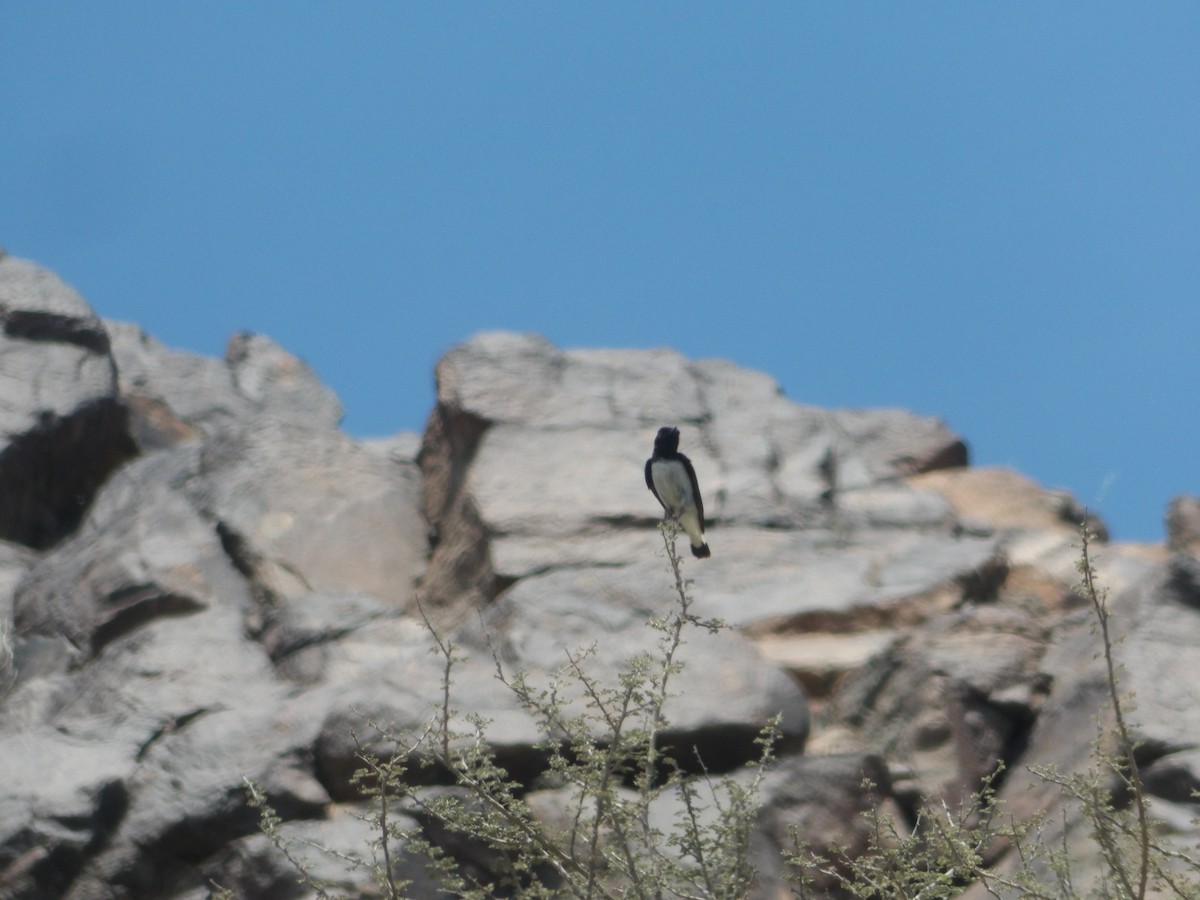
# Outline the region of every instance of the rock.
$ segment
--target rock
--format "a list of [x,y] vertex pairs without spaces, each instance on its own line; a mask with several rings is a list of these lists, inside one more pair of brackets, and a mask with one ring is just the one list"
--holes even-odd
[[[278,829],[279,838],[298,863],[304,866],[308,877],[328,894],[369,898],[388,896],[375,870],[383,865],[382,849],[376,847],[381,833],[366,820],[369,810],[351,807],[335,807],[328,818],[284,822]],[[259,833],[232,842],[204,864],[202,873],[198,873],[195,900],[207,900],[211,884],[232,891],[235,897],[271,897],[313,900],[320,896],[313,888],[300,884],[300,874],[268,837]],[[405,850],[404,842],[392,837],[389,848],[396,885],[404,885],[401,895],[433,898],[446,897],[426,871],[423,859]],[[416,821],[395,811],[390,816],[392,827],[404,830],[418,827]]]
[[928,472],[909,479],[909,483],[918,488],[934,491],[948,498],[967,528],[995,530],[1008,532],[1045,531],[1056,532],[1076,538],[1082,516],[1076,515],[1074,500],[1061,492],[1046,490],[1019,473],[1003,467],[983,467],[971,469],[961,468]]
[[[425,482],[425,512],[437,539],[424,588],[438,606],[469,594],[475,603],[487,602],[522,573],[494,567],[493,556],[516,557],[532,571],[558,565],[562,555],[575,556],[584,544],[623,529],[643,529],[661,514],[643,483],[642,468],[657,428],[666,421],[682,425],[682,447],[697,467],[708,517],[724,528],[737,522],[760,528],[791,528],[889,526],[918,523],[952,527],[949,504],[891,483],[904,474],[965,462],[965,446],[940,423],[898,411],[823,411],[789,402],[771,379],[721,362],[691,363],[671,351],[560,351],[538,338],[492,332],[450,350],[437,367],[438,400],[419,459]],[[528,460],[538,459],[538,490],[529,490]],[[511,538],[523,544],[513,555],[498,545]],[[548,490],[555,502],[541,502]]]
[[998,548],[993,539],[932,532],[882,529],[857,531],[842,540],[820,531],[745,530],[735,528],[722,531],[723,554],[705,562],[702,591],[698,591],[700,612],[761,631],[768,627],[796,629],[841,622],[840,631],[853,621],[870,628],[872,620],[905,618],[908,611],[925,616],[960,598],[959,580],[987,565]]
[[[367,751],[387,760],[399,753],[417,760],[430,756],[420,739],[440,713],[446,660],[436,652],[436,643],[424,624],[393,609],[388,616],[375,619],[324,646],[322,680],[304,693],[303,708],[322,711],[319,732],[313,748],[316,773],[336,801],[360,800],[362,787],[353,776],[362,766],[361,754]],[[533,747],[546,735],[509,689],[497,681],[494,661],[486,648],[463,648],[455,641],[456,651],[451,677],[454,700],[452,730],[469,734],[475,732],[465,716],[475,713],[488,721],[486,740],[507,762],[525,772],[536,770],[542,755]],[[419,784],[437,776],[436,772],[415,767],[410,774]]]
[[229,366],[222,360],[168,348],[134,324],[109,321],[105,323],[111,337],[121,397],[130,410],[134,433],[140,447],[146,451],[172,446],[185,441],[194,441],[253,413],[252,404],[236,389]]
[[116,397],[116,375],[106,329],[84,300],[54,275],[31,263],[8,256],[0,257],[0,319],[4,323],[0,343],[0,538],[44,550],[74,530],[96,490],[112,472],[136,452],[128,428],[127,413]]
[[1117,660],[1124,670],[1121,687],[1137,697],[1135,739],[1155,749],[1155,755],[1191,749],[1200,730],[1200,713],[1195,702],[1195,692],[1189,679],[1179,677],[1180,672],[1197,671],[1191,667],[1200,665],[1200,610],[1195,581],[1181,576],[1173,561],[1158,570],[1135,589],[1116,596],[1111,601]]
[[240,577],[232,566],[211,526],[199,515],[177,488],[198,467],[198,455],[187,448],[144,457],[121,471],[102,492],[78,532],[31,570],[16,592],[14,608],[19,660],[22,644],[33,638],[66,638],[65,653],[56,669],[61,672],[94,658],[107,644],[163,616],[187,616],[207,608],[216,596],[248,616],[253,605]]
[[419,488],[416,467],[382,458],[339,433],[283,419],[267,418],[248,427],[222,431],[204,444],[197,474],[185,487],[193,503],[217,524],[221,538],[241,569],[272,602],[325,590],[357,590],[401,607],[410,603],[425,561],[426,535],[419,511]]
[[[436,366],[439,405],[456,413],[471,415],[490,424],[534,424],[552,430],[616,424],[649,424],[668,419],[695,423],[703,416],[699,387],[689,373],[687,360],[675,351],[560,350],[539,337],[500,332],[482,334],[448,351]],[[628,365],[635,358],[639,367]]]
[[[163,893],[189,862],[215,851],[231,836],[252,831],[257,817],[246,806],[242,778],[248,775],[264,783],[283,816],[318,815],[329,799],[312,768],[311,751],[324,720],[343,698],[328,692],[290,701],[288,662],[303,648],[321,647],[384,615],[385,601],[362,595],[300,595],[276,613],[264,607],[216,523],[192,501],[198,485],[213,484],[219,468],[207,468],[202,446],[187,445],[146,455],[115,475],[97,497],[78,532],[30,570],[17,589],[15,603],[17,680],[0,717],[27,737],[49,727],[78,747],[100,742],[113,749],[112,765],[99,777],[78,766],[81,781],[69,793],[90,804],[101,788],[120,798],[120,813],[79,814],[79,835],[55,839],[50,826],[31,832],[26,824],[0,834],[0,867],[20,864],[34,842],[46,849],[73,897],[93,896],[108,884],[123,884],[135,892]],[[386,482],[394,462],[359,450],[379,477],[365,489]],[[273,646],[251,640],[263,616],[277,618]],[[10,793],[0,803],[21,808],[26,802]],[[27,744],[8,744],[12,753],[28,753]],[[363,473],[351,468],[348,486]]]
[[1165,519],[1167,549],[1172,552],[1184,552],[1200,556],[1200,497],[1181,495],[1173,498],[1168,506]]
[[[959,468],[967,465],[968,453],[965,442],[953,434],[939,420],[915,416],[906,410],[842,410],[835,415],[836,428],[846,449],[853,448],[853,452],[846,455],[864,469],[872,481],[900,475],[915,474],[949,468]],[[838,465],[842,466],[843,452],[837,454]],[[857,480],[849,480],[851,486],[857,486]]]
[[439,405],[429,417],[418,459],[422,482],[422,507],[432,553],[421,586],[423,599],[439,619],[461,617],[467,610],[481,606],[495,595],[494,574],[491,567],[486,529],[471,495],[465,488],[466,472],[487,424],[466,412]]
[[[838,858],[839,852],[860,853],[871,835],[865,814],[872,812],[892,816],[903,829],[902,815],[889,800],[888,771],[879,757],[859,753],[817,757],[790,757],[768,764],[759,779],[756,765],[730,774],[727,781],[735,791],[751,792],[759,808],[749,835],[750,861],[758,875],[747,896],[760,900],[791,895],[785,884],[784,852],[808,852],[824,865]],[[679,853],[679,844],[668,841],[669,836],[684,837],[693,817],[702,829],[714,828],[731,803],[723,784],[715,778],[695,777],[690,783],[696,797],[690,814],[678,791],[669,787],[651,801],[648,824],[663,838],[659,849],[683,867],[695,866],[695,860]],[[535,818],[556,835],[569,835],[572,829],[591,825],[591,808],[579,809],[576,795],[570,787],[533,791],[524,797]],[[817,876],[808,889],[823,897],[834,881]],[[639,801],[632,790],[617,789],[617,796],[631,805]],[[793,829],[810,841],[806,851],[796,847]],[[864,780],[876,786],[871,790],[863,790]],[[701,888],[694,895],[706,895]]]
[[[1131,738],[1137,746],[1153,817],[1175,808],[1174,822],[1160,838],[1179,849],[1194,848],[1200,830],[1196,826],[1196,797],[1185,793],[1188,784],[1200,783],[1194,737],[1200,727],[1190,681],[1178,676],[1200,663],[1200,612],[1180,596],[1169,565],[1160,566],[1154,576],[1107,601],[1113,650]],[[1094,751],[1097,740],[1104,753],[1119,752],[1102,644],[1096,628],[1095,612],[1088,606],[1062,622],[1039,666],[1051,688],[1039,712],[1018,766],[1011,766],[1000,795],[1007,811],[1021,820],[1043,814],[1047,820],[1040,836],[1047,847],[1064,847],[1075,867],[1075,885],[1085,891],[1098,884],[1106,867],[1088,822],[1056,784],[1036,773],[1055,772],[1063,779],[1098,771],[1101,784],[1116,784],[1111,772],[1098,766]],[[1004,861],[1007,870],[1017,865],[1016,853],[1010,852]],[[1045,860],[1039,860],[1040,870],[1050,875]],[[1129,801],[1118,792],[1118,806]],[[1136,710],[1130,699],[1136,695]]]
[[263,640],[272,659],[281,673],[292,680],[307,684],[319,682],[325,673],[329,646],[378,619],[388,617],[390,610],[387,604],[368,594],[351,591],[318,591],[296,597],[280,608]]
[[306,364],[264,336],[240,332],[231,338],[224,361],[169,348],[143,332],[137,325],[108,321],[119,379],[121,397],[131,414],[132,430],[141,449],[152,450],[215,434],[237,423],[253,423],[262,418],[297,420],[314,429],[335,430],[342,417],[342,406],[334,393],[319,381]]
[[945,798],[952,806],[969,798],[1001,761],[1008,761],[1024,741],[1048,685],[1039,665],[1049,637],[1044,627],[1015,610],[985,606],[969,606],[916,627],[909,636],[897,640],[846,679],[831,698],[839,720],[854,726],[863,745],[887,749],[888,759],[913,775],[895,783],[896,794],[914,807],[925,797]]
[[[642,470],[647,454],[642,429],[579,428],[566,431],[542,431],[498,424],[486,430],[475,453],[465,487],[484,516],[491,537],[513,534],[555,535],[583,531],[589,527],[623,519],[643,505],[648,495]],[[538,459],[536,482],[529,479],[529,470],[514,462]],[[694,458],[695,465],[712,467],[712,460],[701,449]]]
[[998,557],[1006,569],[1001,583],[1010,602],[1019,596],[1023,608],[1036,608],[1043,613],[1062,612],[1078,605],[1080,601],[1071,588],[1078,580],[1080,527],[1086,516],[1089,528],[1098,536],[1092,551],[1102,557],[1105,582],[1114,593],[1144,581],[1168,557],[1162,546],[1106,543],[1104,523],[1064,492],[1044,489],[1019,473],[1001,467],[930,472],[907,480],[915,489],[935,492],[949,500],[964,531],[977,535],[990,535],[996,543]]
[[[544,753],[538,746],[549,734],[497,678],[497,657],[510,675],[523,671],[532,685],[543,686],[575,656],[597,684],[616,689],[619,672],[640,652],[652,652],[662,634],[647,625],[649,616],[666,614],[672,600],[666,591],[659,594],[617,569],[601,584],[592,573],[564,572],[528,579],[487,610],[486,615],[451,636],[458,660],[452,672],[453,696],[471,698],[470,710],[488,719],[487,739],[506,767],[530,780],[545,766]],[[335,797],[345,801],[358,795],[350,783],[364,747],[386,758],[397,752],[393,736],[418,736],[437,711],[444,661],[430,652],[434,642],[428,633],[404,619],[377,619],[326,648],[324,683],[341,698],[341,707],[325,722],[316,751],[321,778]],[[802,691],[777,668],[765,662],[746,639],[729,631],[713,634],[690,626],[677,658],[684,666],[664,712],[669,722],[663,737],[683,766],[693,765],[698,751],[711,772],[726,771],[756,754],[754,740],[768,719],[779,713],[784,744],[794,750],[802,745],[808,729],[808,712]],[[586,706],[574,678],[575,690],[562,688],[568,713],[581,714]],[[580,583],[591,586],[591,600],[578,601]],[[460,718],[455,729],[470,732],[471,728]]]
[[821,698],[827,697],[842,677],[863,667],[871,658],[880,653],[895,639],[895,633],[889,630],[878,629],[841,634],[823,632],[815,634],[771,632],[755,638],[756,646],[766,659],[785,668],[802,684],[809,695]]
[[421,448],[422,436],[415,432],[402,431],[387,437],[364,440],[360,442],[365,449],[379,454],[399,465],[416,465]]
[[37,555],[20,545],[0,542],[0,699],[7,692],[15,678],[13,651],[13,637],[15,632],[14,615],[14,595],[17,587],[27,573],[36,563]]
[[[534,685],[548,684],[556,672],[568,671],[569,653],[596,684],[618,690],[618,678],[641,653],[654,658],[661,641],[671,633],[647,624],[651,618],[666,618],[679,612],[679,598],[673,595],[670,571],[665,566],[656,579],[630,568],[554,572],[523,580],[486,611],[479,630],[474,628],[461,638],[464,646],[479,646],[489,640],[509,671],[524,671]],[[772,717],[779,715],[781,736],[792,750],[802,747],[809,729],[809,713],[803,691],[777,667],[766,662],[747,639],[727,629],[713,633],[691,624],[681,632],[682,643],[675,657],[684,668],[676,677],[664,710],[671,740],[687,747],[678,760],[686,768],[698,752],[710,771],[723,771],[741,764],[754,755],[754,740]],[[571,711],[580,714],[588,705],[575,678],[565,679],[576,686],[559,688]]]
[[111,840],[127,810],[129,801],[127,784],[137,765],[133,749],[120,741],[98,742],[67,737],[47,727],[15,733],[7,732],[0,740],[0,755],[5,773],[3,801],[0,805],[0,891],[7,897],[64,896],[94,849]]
[[258,410],[270,411],[270,415],[277,418],[299,419],[312,427],[336,428],[343,415],[341,404],[334,392],[320,381],[307,365],[265,336],[241,332],[230,338],[225,357],[236,389]]
[[[800,851],[825,864],[837,861],[842,853],[852,859],[865,849],[872,832],[865,815],[870,812],[890,816],[902,828],[903,817],[889,802],[891,788],[887,768],[880,756],[859,753],[816,757],[796,757],[778,761],[768,772],[759,791],[763,801],[751,847],[758,880],[753,896],[759,898],[786,896],[784,852]],[[810,889],[819,893],[835,887],[835,881],[812,871],[814,879]],[[796,848],[797,835],[809,842],[806,849]]]
[[[754,897],[780,896],[793,825],[823,858],[867,845],[863,812],[885,810],[905,829],[925,797],[953,805],[1005,760],[998,787],[1009,812],[1049,814],[1047,840],[1064,841],[1092,879],[1100,869],[1087,829],[1070,815],[1062,835],[1062,797],[1029,767],[1083,772],[1108,691],[1087,601],[1074,592],[1079,504],[1007,470],[968,469],[966,443],[937,420],[896,410],[824,410],[788,400],[771,377],[718,360],[691,361],[670,350],[560,350],[538,337],[493,332],[451,349],[437,366],[438,397],[424,433],[357,442],[338,431],[341,405],[305,364],[263,336],[235,335],[223,360],[168,349],[133,325],[101,322],[81,298],[41,268],[0,258],[0,391],[7,390],[0,447],[0,772],[0,897],[201,897],[214,882],[246,896],[309,896],[259,829],[242,780],[249,776],[266,789],[286,839],[327,846],[310,860],[336,891],[370,896],[370,850],[360,755],[403,756],[413,791],[455,791],[420,740],[448,705],[459,744],[478,739],[513,778],[542,822],[564,813],[544,741],[563,736],[512,690],[519,671],[536,690],[555,683],[571,714],[588,710],[587,689],[617,688],[630,663],[654,654],[679,600],[642,468],[658,426],[678,424],[704,492],[712,559],[682,561],[691,601],[658,739],[690,778],[727,773],[743,785],[761,726],[778,713],[783,740],[761,786],[763,803],[750,847],[761,876]],[[1193,841],[1197,763],[1191,671],[1200,667],[1200,575],[1190,498],[1176,498],[1169,512],[1169,547],[1097,543],[1125,686],[1139,693],[1133,727],[1147,790],[1170,823],[1163,840]],[[486,878],[496,850],[443,833],[413,810],[404,821]],[[392,863],[422,897],[438,890],[399,842]],[[453,646],[449,699],[442,691],[447,663],[429,629]],[[679,811],[666,796],[651,811],[658,822]]]

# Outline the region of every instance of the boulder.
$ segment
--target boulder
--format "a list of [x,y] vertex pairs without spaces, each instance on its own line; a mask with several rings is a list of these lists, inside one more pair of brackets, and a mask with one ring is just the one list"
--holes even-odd
[[[759,900],[789,896],[786,853],[799,853],[816,862],[816,866],[840,868],[842,860],[854,858],[866,848],[873,833],[866,814],[888,816],[903,829],[904,817],[891,801],[888,767],[880,756],[864,753],[847,753],[812,757],[796,757],[779,760],[766,773],[759,790],[761,806],[750,846],[758,877],[752,897]],[[843,896],[837,892],[825,893],[836,887],[836,880],[813,870],[808,892],[815,896]],[[798,839],[808,844],[800,847]]]
[[[210,524],[192,506],[179,488],[197,470],[199,459],[194,447],[145,456],[120,471],[105,488],[77,532],[31,570],[17,589],[14,605],[19,657],[23,645],[35,639],[65,639],[64,654],[56,670],[65,671],[93,659],[109,642],[136,630],[157,617],[189,615],[207,608],[215,598],[249,616],[252,610],[249,595]],[[45,663],[37,674],[45,674]]]
[[230,368],[225,361],[169,348],[132,323],[107,321],[117,372],[120,395],[130,414],[132,432],[142,451],[149,451],[200,439],[204,435],[252,414],[252,405],[236,388]]
[[[509,672],[523,671],[534,686],[548,686],[556,675],[573,670],[572,658],[595,685],[615,690],[636,656],[657,657],[663,641],[671,639],[672,618],[682,612],[669,569],[664,563],[655,577],[634,568],[561,571],[522,580],[493,605],[462,639],[463,646],[489,646]],[[754,740],[770,719],[779,715],[781,737],[792,752],[802,747],[809,730],[809,712],[803,690],[779,668],[765,660],[750,641],[730,629],[710,631],[695,624],[684,624],[675,661],[683,667],[670,681],[664,713],[668,740],[685,748],[676,756],[681,766],[693,766],[697,753],[710,771],[725,771],[754,757]],[[579,714],[588,706],[578,678],[567,677],[559,692],[569,711]]]
[[[387,897],[386,890],[379,877],[384,861],[380,832],[367,819],[371,810],[350,806],[334,807],[327,818],[286,821],[278,827],[277,837],[310,880],[325,892],[324,896]],[[310,885],[303,884],[297,868],[267,835],[255,834],[233,841],[208,860],[194,876],[194,890],[176,895],[182,900],[208,900],[213,885],[232,892],[235,897],[268,897],[283,900],[315,900],[323,895]],[[451,896],[441,891],[425,869],[425,860],[406,849],[404,840],[391,837],[388,850],[393,866],[392,877],[404,896],[417,896],[432,899]],[[395,811],[388,817],[394,829],[404,830],[418,827],[416,821]]]
[[1001,606],[970,604],[912,628],[846,678],[831,699],[838,721],[854,729],[862,746],[886,750],[896,794],[913,810],[927,798],[942,798],[953,806],[966,801],[1001,762],[1010,763],[1023,745],[1049,686],[1039,664],[1050,637],[1045,625],[1017,611]]
[[339,399],[305,363],[265,336],[242,332],[231,337],[224,360],[168,348],[133,323],[105,322],[112,341],[122,399],[131,412],[132,428],[140,448],[153,449],[211,435],[238,422],[247,423],[266,417],[300,421],[315,429],[336,429],[343,415]]
[[116,373],[107,330],[81,296],[51,273],[35,264],[0,253],[0,454],[0,538],[44,550],[74,530],[96,490],[112,472],[137,451],[129,432],[127,412],[117,397]]
[[[1200,730],[1192,683],[1188,675],[1200,661],[1200,607],[1171,564],[1162,564],[1142,583],[1105,598],[1118,687],[1149,802],[1155,839],[1168,848],[1193,854],[1200,832],[1196,824],[1199,802],[1189,786],[1200,783],[1195,737]],[[1114,772],[1098,759],[1097,752],[1112,755],[1123,752],[1118,740],[1102,643],[1090,602],[1058,623],[1039,666],[1049,689],[1021,751],[1021,766],[1012,766],[999,794],[1006,810],[1020,820],[1044,817],[1039,839],[1049,848],[1064,848],[1074,867],[1074,882],[1081,891],[1098,887],[1107,869],[1089,822],[1056,780],[1095,777],[1102,788],[1112,791],[1116,807],[1127,809],[1131,797],[1119,784]],[[1011,849],[1002,862],[1002,872],[1016,867],[1020,859]],[[1049,861],[1036,858],[1033,870],[1050,877]],[[971,898],[990,896],[977,885],[967,896]],[[1002,892],[1002,897],[1018,897],[1018,892]]]
[[192,503],[216,524],[221,538],[242,572],[272,604],[321,590],[357,590],[399,607],[410,603],[426,557],[426,532],[419,510],[420,489],[416,467],[370,451],[337,431],[283,418],[266,417],[241,427],[222,430],[202,445],[197,473],[184,488]]
[[93,853],[112,840],[129,806],[129,781],[137,767],[136,748],[123,741],[96,741],[64,735],[53,728],[45,726],[16,732],[7,729],[0,739],[0,765],[5,773],[0,810],[0,892],[6,897],[64,897]]
[[298,419],[313,427],[336,428],[343,416],[342,406],[335,393],[318,378],[308,365],[265,336],[240,331],[229,340],[224,359],[230,371],[235,389],[259,412],[268,412],[275,418]]

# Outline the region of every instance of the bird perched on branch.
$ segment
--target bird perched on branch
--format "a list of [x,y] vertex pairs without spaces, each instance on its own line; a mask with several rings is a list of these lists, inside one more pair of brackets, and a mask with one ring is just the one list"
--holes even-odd
[[704,518],[703,503],[695,471],[689,458],[678,451],[680,436],[678,428],[666,426],[660,428],[655,439],[653,454],[645,466],[645,479],[648,487],[662,505],[668,516],[676,520],[689,538],[692,554],[698,558],[707,558],[712,554],[704,538]]

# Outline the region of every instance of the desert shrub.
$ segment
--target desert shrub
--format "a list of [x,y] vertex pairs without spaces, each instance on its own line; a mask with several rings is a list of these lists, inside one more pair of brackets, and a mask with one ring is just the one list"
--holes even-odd
[[[588,649],[571,651],[562,670],[538,684],[525,672],[507,670],[493,650],[496,674],[547,735],[539,746],[546,763],[538,781],[555,792],[556,816],[537,815],[527,800],[527,786],[516,782],[496,759],[483,717],[460,713],[454,705],[454,676],[460,649],[426,622],[442,664],[441,694],[424,729],[399,735],[384,723],[372,723],[393,749],[386,757],[362,748],[356,781],[371,804],[370,820],[378,836],[366,862],[347,860],[348,865],[369,865],[381,896],[402,898],[408,885],[396,875],[396,853],[422,858],[441,891],[457,897],[739,898],[751,895],[756,879],[750,852],[763,776],[773,761],[777,721],[762,730],[757,759],[744,772],[712,777],[694,763],[685,768],[663,748],[664,708],[683,665],[677,656],[688,628],[718,631],[724,623],[698,618],[675,544],[678,529],[668,521],[661,527],[675,595],[670,613],[647,623],[659,636],[654,650],[634,657],[612,680],[602,680],[587,670]],[[1092,551],[1095,537],[1085,522],[1081,532],[1078,591],[1091,608],[1105,668],[1110,716],[1093,743],[1090,764],[1078,774],[1032,769],[1062,794],[1063,813],[1086,819],[1104,869],[1091,887],[1077,887],[1078,863],[1070,858],[1064,823],[1037,817],[1019,822],[1007,813],[994,788],[999,769],[962,805],[952,808],[939,798],[926,798],[913,823],[900,823],[882,806],[863,813],[869,838],[864,849],[815,852],[798,833],[785,856],[791,893],[805,899],[933,900],[957,897],[969,888],[995,898],[1142,900],[1152,896],[1200,898],[1200,853],[1184,854],[1157,840],[1128,718],[1131,702],[1121,693],[1107,593],[1099,584]],[[279,821],[256,786],[248,785],[251,801],[261,811],[261,826],[314,894],[331,896],[279,836]],[[430,788],[428,774],[412,772],[413,767],[441,769],[451,786]],[[473,846],[469,855],[448,848]]]
[[[1050,767],[1031,767],[1030,771],[1060,792],[1062,821],[1054,823],[1039,815],[1020,822],[1007,814],[992,785],[1003,769],[993,772],[968,802],[953,810],[938,798],[924,798],[913,826],[899,825],[891,814],[877,809],[865,813],[871,836],[864,853],[816,854],[800,834],[793,834],[793,846],[786,854],[791,865],[790,876],[797,896],[927,900],[958,897],[971,885],[991,897],[1031,900],[1076,900],[1087,896],[1104,900],[1144,900],[1148,897],[1200,898],[1200,854],[1186,854],[1158,840],[1137,758],[1137,745],[1127,718],[1133,701],[1121,691],[1107,590],[1100,586],[1093,551],[1096,538],[1085,514],[1079,546],[1077,592],[1091,609],[1104,673],[1110,715],[1097,717],[1098,731],[1091,745],[1090,762],[1081,771],[1063,774]],[[1100,870],[1082,874],[1066,843],[1068,816],[1083,817],[1100,858]],[[815,894],[813,884],[834,887]]]

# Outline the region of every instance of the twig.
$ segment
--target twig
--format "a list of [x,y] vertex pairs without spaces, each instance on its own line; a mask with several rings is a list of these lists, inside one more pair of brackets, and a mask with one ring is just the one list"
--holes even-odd
[[1148,883],[1150,864],[1150,829],[1147,806],[1140,772],[1135,756],[1135,746],[1128,729],[1118,688],[1118,682],[1108,624],[1107,592],[1097,587],[1089,550],[1094,535],[1087,523],[1086,509],[1081,529],[1081,558],[1079,566],[1085,596],[1091,603],[1099,624],[1106,665],[1107,682],[1120,744],[1120,752],[1129,772],[1121,776],[1132,790],[1138,823],[1139,863],[1138,889],[1134,896],[1139,900],[1144,900]]

